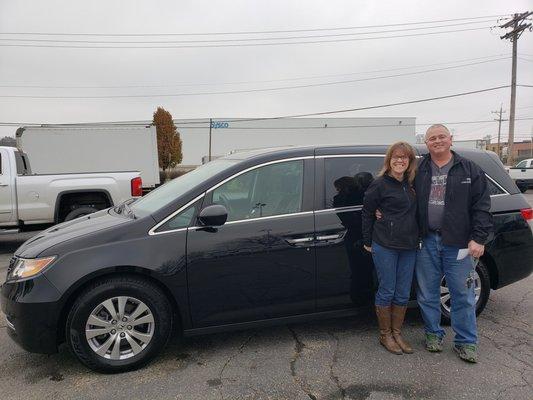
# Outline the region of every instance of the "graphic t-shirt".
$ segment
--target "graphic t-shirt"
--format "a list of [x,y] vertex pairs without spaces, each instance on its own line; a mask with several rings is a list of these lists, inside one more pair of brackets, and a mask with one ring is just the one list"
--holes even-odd
[[431,187],[428,204],[428,226],[430,230],[440,230],[442,225],[442,220],[444,212],[445,202],[446,185],[448,173],[453,163],[453,156],[452,159],[445,165],[439,168],[432,160],[431,163],[431,168],[432,172],[431,183]]

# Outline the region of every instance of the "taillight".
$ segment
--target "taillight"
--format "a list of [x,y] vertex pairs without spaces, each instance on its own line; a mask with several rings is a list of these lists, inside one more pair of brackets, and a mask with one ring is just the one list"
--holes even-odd
[[140,177],[136,177],[131,180],[131,193],[132,197],[138,197],[142,196],[142,178]]
[[521,209],[520,211],[524,219],[528,222],[532,222],[533,218],[533,210],[532,208],[528,208],[526,209]]

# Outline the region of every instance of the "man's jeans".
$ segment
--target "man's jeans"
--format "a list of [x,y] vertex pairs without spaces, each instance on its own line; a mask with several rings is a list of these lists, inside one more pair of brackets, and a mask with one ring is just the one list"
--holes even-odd
[[441,315],[440,304],[440,283],[444,274],[450,292],[451,308],[451,321],[455,336],[454,342],[458,344],[477,344],[474,283],[467,280],[472,277],[473,271],[472,257],[468,256],[461,260],[457,260],[459,247],[443,245],[441,236],[435,233],[430,233],[423,241],[422,249],[418,251],[415,271],[417,282],[417,299],[425,324],[425,333],[433,333],[442,338],[446,334],[440,324]]
[[416,250],[400,250],[392,249],[382,246],[375,242],[372,242],[372,255],[378,278],[379,284],[375,299],[375,305],[380,306],[389,306],[392,304],[403,306],[407,305],[410,295],[416,258]]

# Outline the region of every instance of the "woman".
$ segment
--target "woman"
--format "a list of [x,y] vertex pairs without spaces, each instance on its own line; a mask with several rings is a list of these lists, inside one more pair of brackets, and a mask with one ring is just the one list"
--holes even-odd
[[[418,242],[418,228],[416,218],[416,200],[413,186],[416,170],[416,162],[414,150],[408,143],[399,142],[390,146],[387,152],[382,170],[366,191],[363,204],[362,217],[362,225],[364,248],[371,253],[377,273],[379,285],[375,298],[375,306],[380,332],[380,343],[389,351],[396,354],[413,353],[412,347],[400,336],[412,282]],[[383,215],[378,221],[375,217],[376,209]]]

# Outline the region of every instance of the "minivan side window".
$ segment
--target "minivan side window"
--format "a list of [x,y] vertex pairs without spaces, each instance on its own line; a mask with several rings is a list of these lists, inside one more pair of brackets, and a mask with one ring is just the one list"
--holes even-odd
[[228,212],[227,222],[241,220],[301,212],[302,207],[303,189],[303,160],[296,160],[276,163],[260,167],[244,173],[232,179],[215,189],[212,193],[212,203],[225,206]]
[[202,198],[179,213],[167,221],[156,230],[156,232],[162,232],[180,229],[186,228],[194,224],[193,220],[196,216],[199,208],[202,203],[203,198]]
[[352,157],[343,157],[325,158],[324,162],[325,172],[325,198],[326,202],[325,207],[328,209],[362,205],[364,193],[383,166],[384,156],[374,156],[370,157],[354,156]]
[[489,191],[491,196],[495,195],[504,194],[505,192],[499,187],[490,179],[487,179],[487,183]]

